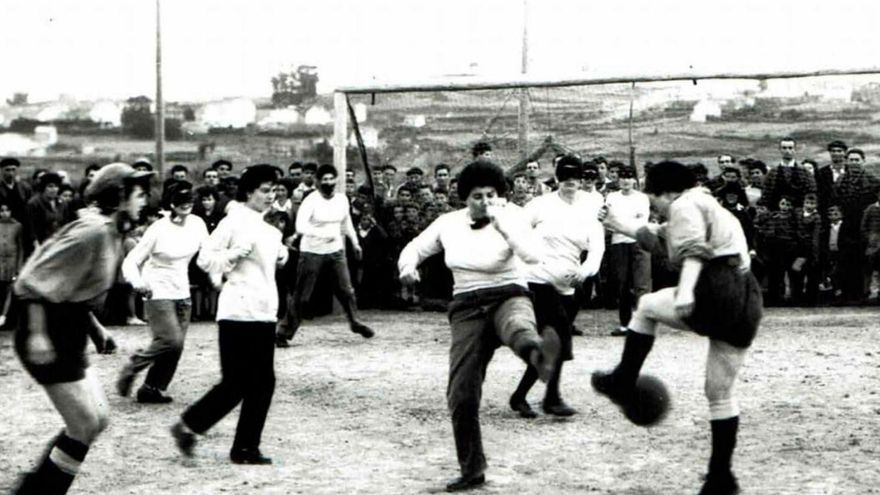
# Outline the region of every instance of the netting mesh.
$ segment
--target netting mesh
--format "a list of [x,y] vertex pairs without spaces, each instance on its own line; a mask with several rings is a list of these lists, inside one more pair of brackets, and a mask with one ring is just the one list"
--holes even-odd
[[[771,164],[779,158],[777,147],[779,137],[790,136],[798,140],[798,158],[812,158],[822,163],[828,160],[824,148],[830,140],[841,139],[866,151],[870,169],[880,149],[880,75],[755,80],[712,80],[542,88],[526,88],[529,137],[527,149],[521,150],[518,143],[520,89],[414,92],[348,95],[352,105],[366,109],[366,118],[359,122],[372,165],[391,163],[399,168],[417,166],[427,170],[438,163],[448,163],[456,169],[469,161],[471,145],[481,140],[491,144],[495,160],[507,168],[537,150],[551,137],[556,146],[551,150],[566,149],[588,158],[600,155],[625,162],[630,161],[630,145],[634,147],[635,164],[666,159],[705,163],[711,170],[719,153],[756,158]],[[358,159],[348,164],[351,168],[361,167]]]

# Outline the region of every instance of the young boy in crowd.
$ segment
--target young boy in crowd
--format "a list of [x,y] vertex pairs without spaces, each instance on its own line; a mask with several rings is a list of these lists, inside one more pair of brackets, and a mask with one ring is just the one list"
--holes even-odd
[[781,305],[785,303],[786,286],[785,279],[787,273],[790,281],[794,274],[793,265],[798,256],[798,245],[796,221],[793,210],[793,199],[788,196],[781,196],[778,205],[778,210],[767,212],[758,216],[755,222],[761,234],[762,242],[762,252],[765,258],[768,281],[768,285],[766,301],[767,305]]
[[513,175],[513,187],[508,196],[509,201],[521,207],[530,201],[533,197],[530,191],[529,186],[528,178],[524,172],[519,172]]
[[827,209],[828,223],[827,242],[823,247],[824,254],[823,273],[823,277],[826,287],[830,288],[833,295],[833,300],[836,301],[842,294],[842,285],[840,280],[838,267],[840,254],[840,231],[843,224],[842,208],[838,205],[833,205]]
[[818,288],[821,275],[820,260],[819,261],[820,239],[822,220],[818,210],[818,196],[814,193],[808,193],[804,195],[803,207],[795,209],[794,215],[796,219],[797,236],[799,250],[792,268],[793,272],[790,276],[793,301],[800,306],[813,307],[818,304]]

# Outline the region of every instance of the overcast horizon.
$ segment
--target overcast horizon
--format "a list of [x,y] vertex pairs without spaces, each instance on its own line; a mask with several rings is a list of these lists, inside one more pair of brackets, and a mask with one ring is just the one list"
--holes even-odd
[[[164,98],[169,101],[201,101],[233,96],[270,97],[272,77],[281,70],[315,64],[320,77],[319,92],[325,93],[337,86],[366,81],[373,77],[383,80],[430,78],[446,74],[515,75],[520,69],[523,4],[522,0],[445,0],[441,2],[376,0],[304,2],[275,0],[187,1],[162,3]],[[757,1],[627,0],[600,3],[563,0],[530,1],[528,8],[529,58],[531,75],[571,74],[586,70],[604,73],[644,71],[650,73],[773,71],[864,68],[880,65],[867,53],[880,45],[880,32],[871,24],[880,15],[880,2]],[[63,94],[80,99],[116,99],[155,94],[155,2],[151,0],[85,0],[77,2],[54,2],[50,0],[13,0],[4,2],[9,21],[0,34],[0,62],[7,69],[0,81],[0,102],[16,92],[28,92],[31,101],[51,100]]]

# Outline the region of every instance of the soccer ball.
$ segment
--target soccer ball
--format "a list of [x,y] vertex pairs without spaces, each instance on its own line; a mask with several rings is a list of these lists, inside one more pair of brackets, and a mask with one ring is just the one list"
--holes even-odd
[[651,375],[641,375],[637,380],[635,387],[630,398],[623,406],[623,411],[626,417],[633,423],[639,426],[652,426],[657,424],[665,418],[671,406],[671,397],[664,383],[659,379]]

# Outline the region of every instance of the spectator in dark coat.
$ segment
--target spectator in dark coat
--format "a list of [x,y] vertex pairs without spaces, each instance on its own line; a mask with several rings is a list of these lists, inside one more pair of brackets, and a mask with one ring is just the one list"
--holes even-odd
[[780,140],[779,146],[782,157],[779,163],[768,172],[764,180],[762,196],[758,201],[758,205],[773,210],[777,209],[781,198],[786,195],[791,199],[793,208],[802,206],[804,194],[816,191],[816,183],[814,177],[805,170],[795,159],[795,151],[796,143],[793,138],[787,137]]
[[28,202],[26,207],[27,233],[30,244],[35,249],[70,220],[66,206],[59,200],[59,194],[61,183],[61,177],[52,171],[42,174],[37,184],[37,193]]
[[33,193],[32,188],[18,178],[18,170],[20,166],[19,160],[14,158],[5,158],[0,161],[0,201],[8,205],[11,210],[13,218],[23,225],[26,225],[26,205]]
[[[821,168],[817,173],[819,207],[823,208],[832,205],[840,206],[844,221],[840,231],[838,244],[840,249],[838,269],[842,286],[844,300],[851,303],[859,302],[863,297],[864,288],[862,272],[864,252],[860,228],[862,215],[865,209],[876,200],[877,193],[880,189],[880,179],[864,169],[865,155],[862,150],[854,148],[846,151],[846,162],[843,166],[838,162]],[[821,245],[827,245],[827,234],[828,230],[826,222]],[[841,144],[830,143],[839,149]]]

